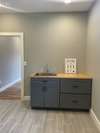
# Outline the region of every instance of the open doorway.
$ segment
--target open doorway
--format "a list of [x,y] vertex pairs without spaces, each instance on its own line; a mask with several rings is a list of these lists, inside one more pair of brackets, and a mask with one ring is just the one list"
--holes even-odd
[[23,33],[14,33],[10,32],[10,33],[1,32],[0,35],[0,99],[21,99],[22,101],[24,94],[24,61],[23,44]]

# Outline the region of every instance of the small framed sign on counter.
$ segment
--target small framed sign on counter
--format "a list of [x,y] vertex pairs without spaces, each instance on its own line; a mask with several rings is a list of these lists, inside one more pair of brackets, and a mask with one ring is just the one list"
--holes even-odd
[[65,73],[77,73],[76,64],[76,58],[65,58]]

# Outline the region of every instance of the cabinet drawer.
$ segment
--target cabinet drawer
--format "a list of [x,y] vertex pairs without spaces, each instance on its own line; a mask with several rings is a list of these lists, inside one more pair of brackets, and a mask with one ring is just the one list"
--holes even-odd
[[92,80],[91,82],[91,80],[87,80],[73,79],[62,79],[61,82],[61,92],[68,93],[78,93],[76,94],[80,93],[79,94],[83,93],[86,94],[91,93]]
[[45,86],[54,88],[58,88],[59,86],[59,79],[43,78],[34,78],[32,79],[31,80],[31,86],[36,87],[41,87]]
[[60,106],[61,108],[70,109],[90,109],[91,103],[91,96],[89,95],[79,95],[65,94],[61,94],[60,99]]

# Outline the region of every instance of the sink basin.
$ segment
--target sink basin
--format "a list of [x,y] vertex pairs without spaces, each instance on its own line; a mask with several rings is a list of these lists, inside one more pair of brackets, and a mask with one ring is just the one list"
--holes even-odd
[[56,76],[56,73],[36,73],[35,76]]

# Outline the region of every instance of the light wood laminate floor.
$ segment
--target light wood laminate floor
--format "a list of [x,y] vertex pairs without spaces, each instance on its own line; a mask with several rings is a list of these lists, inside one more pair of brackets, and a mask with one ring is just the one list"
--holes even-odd
[[89,114],[90,113],[84,112],[80,112],[62,111],[56,111],[38,110],[31,110],[29,104],[30,103],[21,103],[20,101],[16,100],[0,100],[0,133],[99,133],[99,132]]

